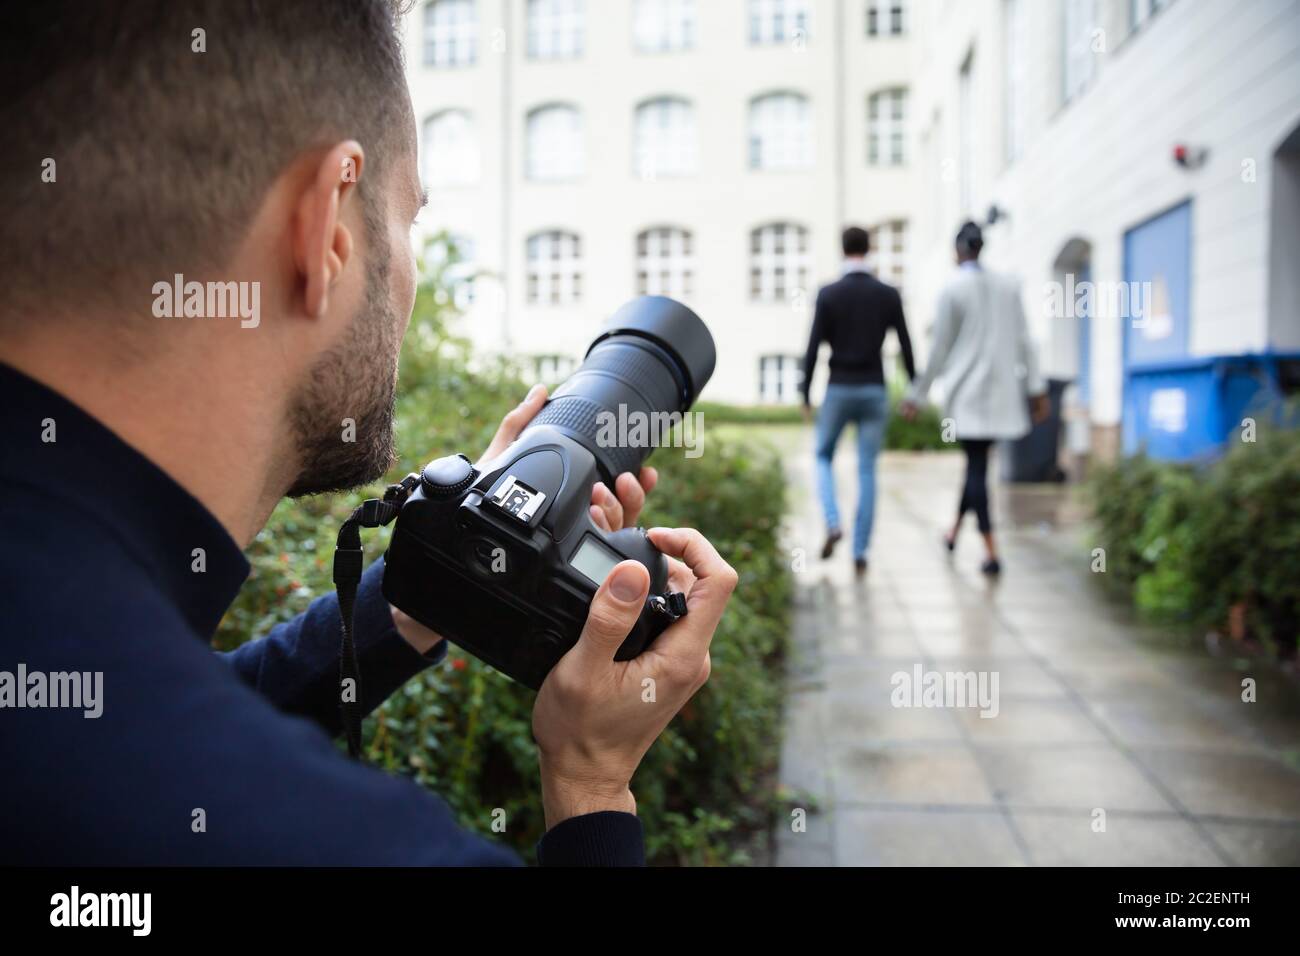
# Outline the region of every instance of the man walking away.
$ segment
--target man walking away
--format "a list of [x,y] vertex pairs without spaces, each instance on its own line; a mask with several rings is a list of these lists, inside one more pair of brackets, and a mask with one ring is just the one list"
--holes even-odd
[[829,558],[842,535],[836,498],[833,459],[840,433],[850,421],[857,425],[859,480],[859,500],[854,529],[853,554],[856,574],[861,575],[866,571],[875,500],[875,466],[889,410],[880,350],[887,331],[894,328],[909,380],[916,378],[913,355],[899,292],[868,273],[864,259],[869,250],[869,234],[859,227],[848,227],[841,236],[845,259],[842,278],[820,289],[805,360],[802,390],[805,415],[810,417],[809,390],[821,343],[826,342],[831,346],[829,385],[817,420],[816,437],[817,482],[828,531],[821,557]]

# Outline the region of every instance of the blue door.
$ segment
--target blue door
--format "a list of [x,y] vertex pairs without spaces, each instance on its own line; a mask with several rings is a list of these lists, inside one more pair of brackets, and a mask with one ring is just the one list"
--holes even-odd
[[1189,343],[1191,203],[1187,202],[1127,231],[1124,242],[1124,270],[1129,298],[1129,316],[1123,316],[1125,370],[1187,357]]
[[1120,314],[1123,330],[1123,400],[1122,444],[1126,455],[1144,448],[1163,458],[1162,447],[1179,448],[1188,440],[1188,410],[1197,407],[1184,383],[1168,382],[1153,391],[1135,387],[1135,376],[1184,361],[1188,355],[1190,314],[1191,202],[1184,203],[1129,230],[1124,236],[1124,273],[1127,310]]

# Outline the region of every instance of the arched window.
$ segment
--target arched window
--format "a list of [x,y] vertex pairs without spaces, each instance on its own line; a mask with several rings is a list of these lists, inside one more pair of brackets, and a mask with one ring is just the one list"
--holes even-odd
[[478,23],[474,0],[432,0],[424,7],[423,20],[423,61],[425,65],[439,67],[471,66],[476,60]]
[[527,120],[526,141],[526,174],[528,179],[538,181],[572,180],[582,176],[585,170],[582,117],[577,108],[565,105],[552,105],[539,108],[530,113]]
[[754,169],[773,170],[810,168],[813,162],[812,123],[809,99],[797,93],[772,93],[751,101],[749,120],[749,166]]
[[565,306],[581,301],[581,243],[577,234],[560,230],[551,230],[532,234],[526,242],[527,303],[533,305]]
[[585,0],[527,0],[527,54],[530,59],[570,59],[582,56],[584,45],[585,23]]
[[697,143],[694,107],[684,99],[664,97],[643,103],[636,109],[634,157],[636,173],[643,179],[689,175],[695,172],[697,161]]
[[429,187],[443,187],[469,184],[478,181],[480,168],[479,151],[472,118],[466,111],[453,109],[434,114],[425,121],[423,133],[423,181]]
[[692,295],[695,269],[692,235],[688,230],[672,227],[655,227],[639,233],[636,241],[637,295],[663,295],[686,299]]
[[695,44],[696,22],[696,0],[636,0],[633,18],[634,44],[637,51],[653,53],[692,49]]
[[906,129],[908,92],[904,87],[875,92],[868,99],[868,140],[867,157],[869,166],[900,166],[906,163]]
[[786,300],[797,290],[807,290],[810,263],[809,236],[806,227],[791,223],[772,223],[751,231],[751,276],[750,295],[753,300],[763,302],[778,302]]

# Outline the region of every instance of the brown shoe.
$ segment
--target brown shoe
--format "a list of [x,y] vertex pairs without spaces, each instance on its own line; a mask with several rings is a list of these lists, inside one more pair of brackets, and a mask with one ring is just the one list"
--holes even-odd
[[832,529],[828,534],[821,553],[821,557],[824,561],[832,556],[835,546],[843,537],[842,532],[838,529]]

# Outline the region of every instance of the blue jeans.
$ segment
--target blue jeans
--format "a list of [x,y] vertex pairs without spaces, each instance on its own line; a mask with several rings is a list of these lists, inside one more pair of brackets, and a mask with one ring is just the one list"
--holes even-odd
[[875,463],[881,446],[888,413],[888,398],[884,385],[830,384],[818,416],[816,428],[816,453],[818,489],[828,530],[840,529],[840,521],[836,498],[833,459],[839,437],[846,425],[853,421],[857,425],[859,496],[853,539],[853,558],[866,558],[873,523],[875,499]]

